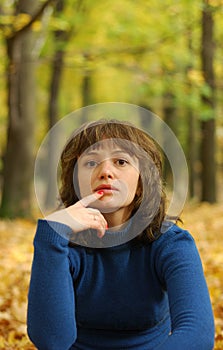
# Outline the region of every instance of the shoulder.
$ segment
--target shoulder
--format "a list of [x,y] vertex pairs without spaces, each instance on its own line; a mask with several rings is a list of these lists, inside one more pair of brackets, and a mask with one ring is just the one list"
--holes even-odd
[[196,259],[200,260],[198,250],[194,239],[190,232],[181,228],[175,224],[169,224],[169,225],[158,239],[152,243],[152,249],[154,256],[160,260],[158,261],[164,261],[168,260],[173,262],[186,260],[188,261],[192,259]]
[[176,225],[171,225],[157,240],[152,243],[152,257],[155,268],[160,279],[165,286],[167,281],[171,281],[182,280],[187,281],[191,279],[192,275],[196,277],[199,281],[202,275],[203,279],[203,268],[201,259],[194,239],[188,231],[183,229]]
[[158,239],[154,242],[154,246],[163,246],[161,245],[168,246],[174,244],[179,244],[182,242],[187,242],[195,245],[195,241],[191,233],[175,224],[170,222],[166,222],[162,227],[162,233]]

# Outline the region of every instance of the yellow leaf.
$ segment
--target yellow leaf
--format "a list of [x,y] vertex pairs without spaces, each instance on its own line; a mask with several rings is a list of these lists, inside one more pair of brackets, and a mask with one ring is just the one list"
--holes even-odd
[[30,15],[25,13],[20,13],[22,14],[17,15],[15,18],[13,25],[15,29],[15,30],[19,30],[25,26],[31,19],[31,16]]
[[32,25],[32,30],[35,32],[40,32],[42,29],[42,22],[40,21],[35,21]]
[[188,79],[193,83],[199,86],[204,82],[204,78],[201,71],[193,69],[190,69],[188,72]]

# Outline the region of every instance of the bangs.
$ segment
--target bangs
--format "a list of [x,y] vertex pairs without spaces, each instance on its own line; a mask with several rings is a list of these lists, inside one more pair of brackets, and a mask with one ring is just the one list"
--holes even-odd
[[119,152],[119,150],[129,154],[132,157],[137,157],[136,150],[137,147],[132,142],[125,139],[110,138],[104,137],[103,139],[97,142],[96,142],[84,150],[79,156],[80,156],[86,153],[87,154],[96,151],[100,151],[106,149],[104,148],[109,148],[110,150],[117,149]]
[[140,156],[139,147],[134,131],[132,125],[126,124],[109,121],[105,123],[98,123],[94,125],[85,125],[85,128],[79,133],[78,148],[78,156],[79,156],[86,151],[99,150],[104,146],[102,141],[107,139],[111,147],[117,146],[128,153],[132,156]]

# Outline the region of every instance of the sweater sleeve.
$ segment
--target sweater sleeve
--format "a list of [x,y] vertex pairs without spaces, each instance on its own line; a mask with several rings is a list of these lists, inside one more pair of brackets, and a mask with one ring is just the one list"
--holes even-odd
[[168,295],[171,320],[171,333],[167,339],[157,350],[212,350],[214,346],[214,323],[212,309],[209,294],[207,287],[199,254],[192,236],[187,232],[175,226],[169,234],[168,230],[161,239],[161,243],[158,249],[157,260],[157,268],[160,279],[167,291]]
[[39,350],[68,350],[75,341],[76,337],[75,308],[75,302],[73,284],[70,270],[68,240],[64,237],[69,235],[70,228],[68,226],[54,222],[49,223],[44,220],[39,220],[36,235],[34,241],[34,254],[28,299],[28,313],[27,318],[28,334],[31,340]]

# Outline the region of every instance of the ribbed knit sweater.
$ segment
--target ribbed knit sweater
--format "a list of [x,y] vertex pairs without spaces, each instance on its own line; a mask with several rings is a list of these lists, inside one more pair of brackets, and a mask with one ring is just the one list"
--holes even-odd
[[[34,255],[28,301],[28,333],[31,340],[39,350],[107,350],[123,349],[140,350],[213,350],[214,336],[214,326],[213,315],[208,291],[199,255],[194,240],[190,234],[177,226],[173,225],[153,243],[144,244],[135,239],[113,247],[105,248],[94,248],[90,249],[82,246],[71,246],[69,243],[70,227],[54,222],[50,225],[44,220],[39,220],[34,241]],[[131,227],[119,232],[106,232],[105,236],[110,240],[114,237],[125,235]]]

